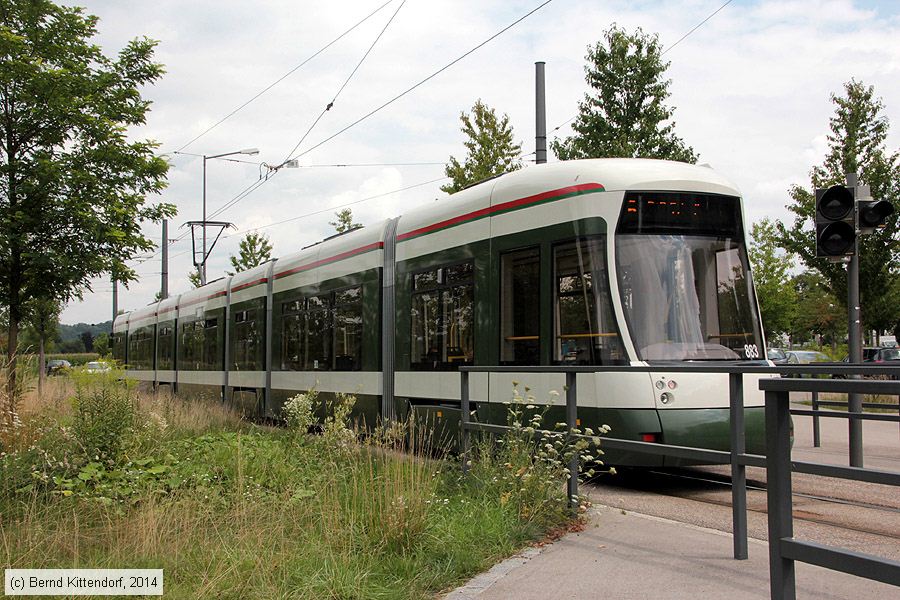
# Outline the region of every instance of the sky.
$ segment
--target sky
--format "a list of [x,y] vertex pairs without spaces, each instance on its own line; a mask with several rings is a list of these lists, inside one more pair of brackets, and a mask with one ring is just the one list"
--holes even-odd
[[[900,146],[900,2],[865,0],[731,0],[672,0],[555,0],[397,101],[329,140],[333,135],[454,60],[540,5],[544,0],[390,0],[356,0],[330,3],[290,0],[259,1],[96,0],[76,3],[100,18],[97,42],[108,56],[117,53],[130,39],[145,36],[159,41],[155,58],[165,65],[166,75],[141,93],[153,103],[146,125],[130,131],[133,139],[155,139],[171,164],[167,190],[147,201],[175,203],[179,214],[170,224],[169,294],[190,289],[191,237],[183,223],[202,218],[202,157],[256,147],[259,155],[207,161],[208,216],[259,180],[266,167],[300,154],[298,169],[281,169],[250,194],[214,218],[235,224],[212,251],[207,278],[221,277],[245,230],[258,227],[271,238],[275,256],[284,256],[333,233],[334,211],[350,202],[355,220],[366,225],[442,198],[443,166],[451,156],[465,156],[459,116],[479,99],[508,116],[525,154],[534,151],[534,62],[545,61],[548,137],[570,136],[569,123],[588,88],[584,80],[585,53],[611,24],[658,35],[667,61],[676,133],[707,163],[737,184],[743,195],[748,222],[766,217],[793,220],[786,207],[791,184],[809,185],[809,170],[825,158],[831,99],[852,77],[874,87],[893,126],[887,145],[892,151]],[[140,279],[119,290],[119,309],[131,310],[149,304],[160,287],[160,259],[150,253],[132,262]],[[112,285],[101,277],[62,313],[62,323],[106,321],[112,316]],[[381,6],[372,17],[212,130],[208,129]],[[371,46],[370,52],[330,109],[302,139]],[[160,243],[161,225],[148,223],[144,234]],[[721,7],[706,23],[682,38]]]

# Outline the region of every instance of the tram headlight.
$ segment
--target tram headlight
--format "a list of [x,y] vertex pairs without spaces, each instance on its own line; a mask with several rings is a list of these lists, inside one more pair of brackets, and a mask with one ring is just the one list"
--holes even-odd
[[674,401],[674,394],[673,394],[669,392],[665,392],[660,395],[660,402],[663,404],[668,404]]

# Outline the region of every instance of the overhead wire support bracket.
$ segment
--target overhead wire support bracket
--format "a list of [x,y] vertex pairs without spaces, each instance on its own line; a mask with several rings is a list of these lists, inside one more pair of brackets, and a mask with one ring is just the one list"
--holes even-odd
[[[192,256],[194,266],[199,269],[205,264],[212,251],[225,229],[231,228],[236,229],[236,226],[232,222],[218,221],[206,221],[199,220],[185,222],[181,227],[190,227],[192,242]],[[218,232],[212,242],[207,246],[205,256],[202,249],[197,249],[197,237],[195,233],[198,228],[202,231],[207,227],[218,228]],[[198,256],[200,256],[200,260],[198,262]]]

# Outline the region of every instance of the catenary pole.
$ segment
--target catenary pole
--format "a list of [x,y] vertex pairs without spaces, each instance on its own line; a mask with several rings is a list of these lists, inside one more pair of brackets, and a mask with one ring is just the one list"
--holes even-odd
[[206,209],[206,165],[208,157],[204,154],[203,159],[203,170],[202,177],[203,181],[202,198],[202,254],[200,272],[201,285],[205,285],[207,281],[206,278],[206,259],[207,253],[206,246],[207,242],[206,231],[206,224],[207,220]]
[[161,261],[161,279],[160,300],[165,300],[168,296],[168,223],[166,219],[162,219]]
[[118,313],[118,300],[117,281],[113,276],[112,281],[112,320],[114,321]]
[[[860,319],[859,264],[859,238],[858,219],[854,218],[857,228],[854,251],[848,265],[848,340],[849,360],[850,364],[862,364],[861,324]],[[850,466],[862,468],[864,463],[862,443],[862,421],[851,417],[848,421],[849,427]],[[848,398],[848,408],[850,412],[862,413],[862,396],[857,393],[849,393]],[[855,187],[858,185],[858,178],[856,173],[847,173],[846,178],[846,185]],[[858,204],[854,202],[853,210],[858,211]]]
[[546,137],[546,113],[545,90],[545,62],[539,61],[535,63],[536,88],[536,164],[543,164],[547,162]]

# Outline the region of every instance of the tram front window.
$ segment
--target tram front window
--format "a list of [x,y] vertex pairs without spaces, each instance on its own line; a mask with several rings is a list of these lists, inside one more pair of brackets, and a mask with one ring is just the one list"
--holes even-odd
[[616,254],[620,293],[625,314],[639,358],[643,360],[731,360],[761,358],[762,344],[748,271],[737,198],[689,194],[653,193],[628,195],[616,238]]
[[555,294],[555,329],[554,362],[560,364],[596,365],[617,364],[624,362],[621,340],[613,314],[609,291],[604,237],[598,236],[557,245],[554,249]]

